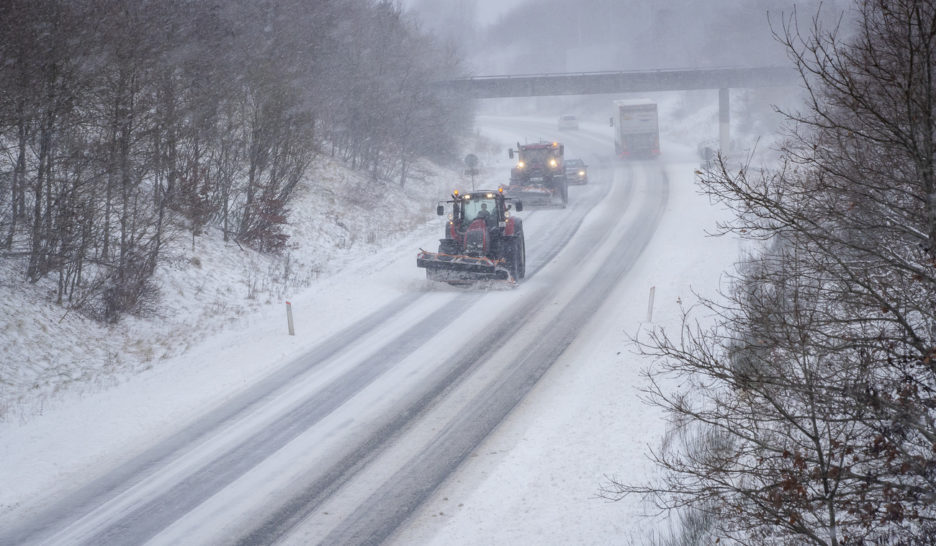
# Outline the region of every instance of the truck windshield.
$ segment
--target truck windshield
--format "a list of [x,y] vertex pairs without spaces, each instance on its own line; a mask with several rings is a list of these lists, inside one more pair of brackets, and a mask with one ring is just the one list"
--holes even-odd
[[529,149],[523,151],[521,159],[531,166],[536,165],[543,165],[547,163],[550,154],[548,149]]

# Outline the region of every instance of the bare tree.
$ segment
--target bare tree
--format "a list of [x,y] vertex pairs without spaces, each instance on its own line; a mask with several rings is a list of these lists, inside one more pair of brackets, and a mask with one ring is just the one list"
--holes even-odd
[[455,141],[450,134],[468,126],[464,118],[455,116],[431,92],[430,81],[452,65],[435,65],[433,47],[391,2],[368,0],[239,0],[210,4],[180,0],[141,3],[122,0],[9,0],[0,19],[0,239],[4,259],[21,260],[25,278],[34,283],[57,275],[58,300],[110,321],[145,308],[155,294],[152,280],[166,242],[182,224],[191,231],[192,241],[213,223],[229,236],[264,252],[278,252],[287,240],[283,228],[293,194],[324,142],[356,168],[371,170],[375,180],[406,179],[407,167],[419,154],[452,155]]
[[[859,5],[856,25],[825,30],[817,16],[808,35],[801,34],[794,17],[787,19],[780,36],[801,74],[809,101],[806,113],[788,113],[796,128],[783,152],[784,167],[771,173],[732,167],[721,160],[719,169],[702,180],[705,191],[735,209],[737,220],[721,227],[728,231],[769,241],[769,246],[738,272],[734,291],[722,300],[702,302],[717,318],[715,326],[700,328],[687,319],[678,340],[659,330],[642,343],[643,351],[661,359],[649,376],[648,399],[668,410],[686,442],[656,451],[652,456],[666,471],[661,483],[630,484],[612,480],[605,492],[612,497],[630,493],[648,494],[666,508],[690,506],[716,515],[713,534],[751,543],[802,542],[836,545],[890,540],[926,544],[932,535],[936,492],[936,281],[933,165],[936,148],[936,86],[931,74],[936,64],[936,5],[930,2],[878,0]],[[672,377],[681,378],[683,387],[673,392]]]

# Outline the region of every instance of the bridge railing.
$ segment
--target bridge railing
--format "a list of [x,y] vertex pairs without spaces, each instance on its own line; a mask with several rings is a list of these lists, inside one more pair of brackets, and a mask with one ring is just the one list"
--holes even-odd
[[782,66],[761,67],[731,67],[613,71],[541,74],[497,75],[476,76],[437,82],[438,86],[446,92],[460,95],[470,98],[486,98],[644,92],[682,90],[796,86],[799,81],[799,75],[793,68]]

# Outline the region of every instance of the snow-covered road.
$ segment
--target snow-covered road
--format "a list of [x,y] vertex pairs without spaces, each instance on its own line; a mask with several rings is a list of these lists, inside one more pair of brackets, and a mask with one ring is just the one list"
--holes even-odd
[[[396,286],[362,314],[333,317],[338,327],[271,374],[112,468],[42,506],[31,506],[0,529],[0,543],[107,544],[321,543],[328,544],[375,543],[394,536],[399,543],[421,542],[446,534],[427,516],[427,505],[536,384],[574,342],[596,335],[622,286],[636,284],[629,275],[653,239],[669,205],[671,167],[660,161],[616,165],[608,159],[609,137],[585,130],[563,136],[567,146],[592,164],[590,185],[570,188],[570,207],[523,212],[529,266],[527,280],[515,288],[465,289],[414,282],[414,257],[386,256],[393,265],[371,273],[383,278],[373,284]],[[482,126],[491,138],[509,140],[511,134],[549,130],[542,122],[487,118]],[[354,291],[360,277],[331,289]],[[426,232],[423,248],[434,248],[436,234]],[[680,166],[681,187],[690,170]]]

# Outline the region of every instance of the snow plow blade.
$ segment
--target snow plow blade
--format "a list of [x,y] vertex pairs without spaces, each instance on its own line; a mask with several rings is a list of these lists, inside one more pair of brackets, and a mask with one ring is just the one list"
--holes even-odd
[[417,256],[417,266],[426,269],[428,277],[432,280],[447,282],[470,282],[478,280],[513,280],[503,260],[495,260],[485,257],[478,257],[428,252],[421,249]]
[[517,187],[515,186],[507,189],[508,196],[513,199],[521,200],[526,206],[549,206],[556,205],[558,198],[554,191],[540,186],[525,186]]

